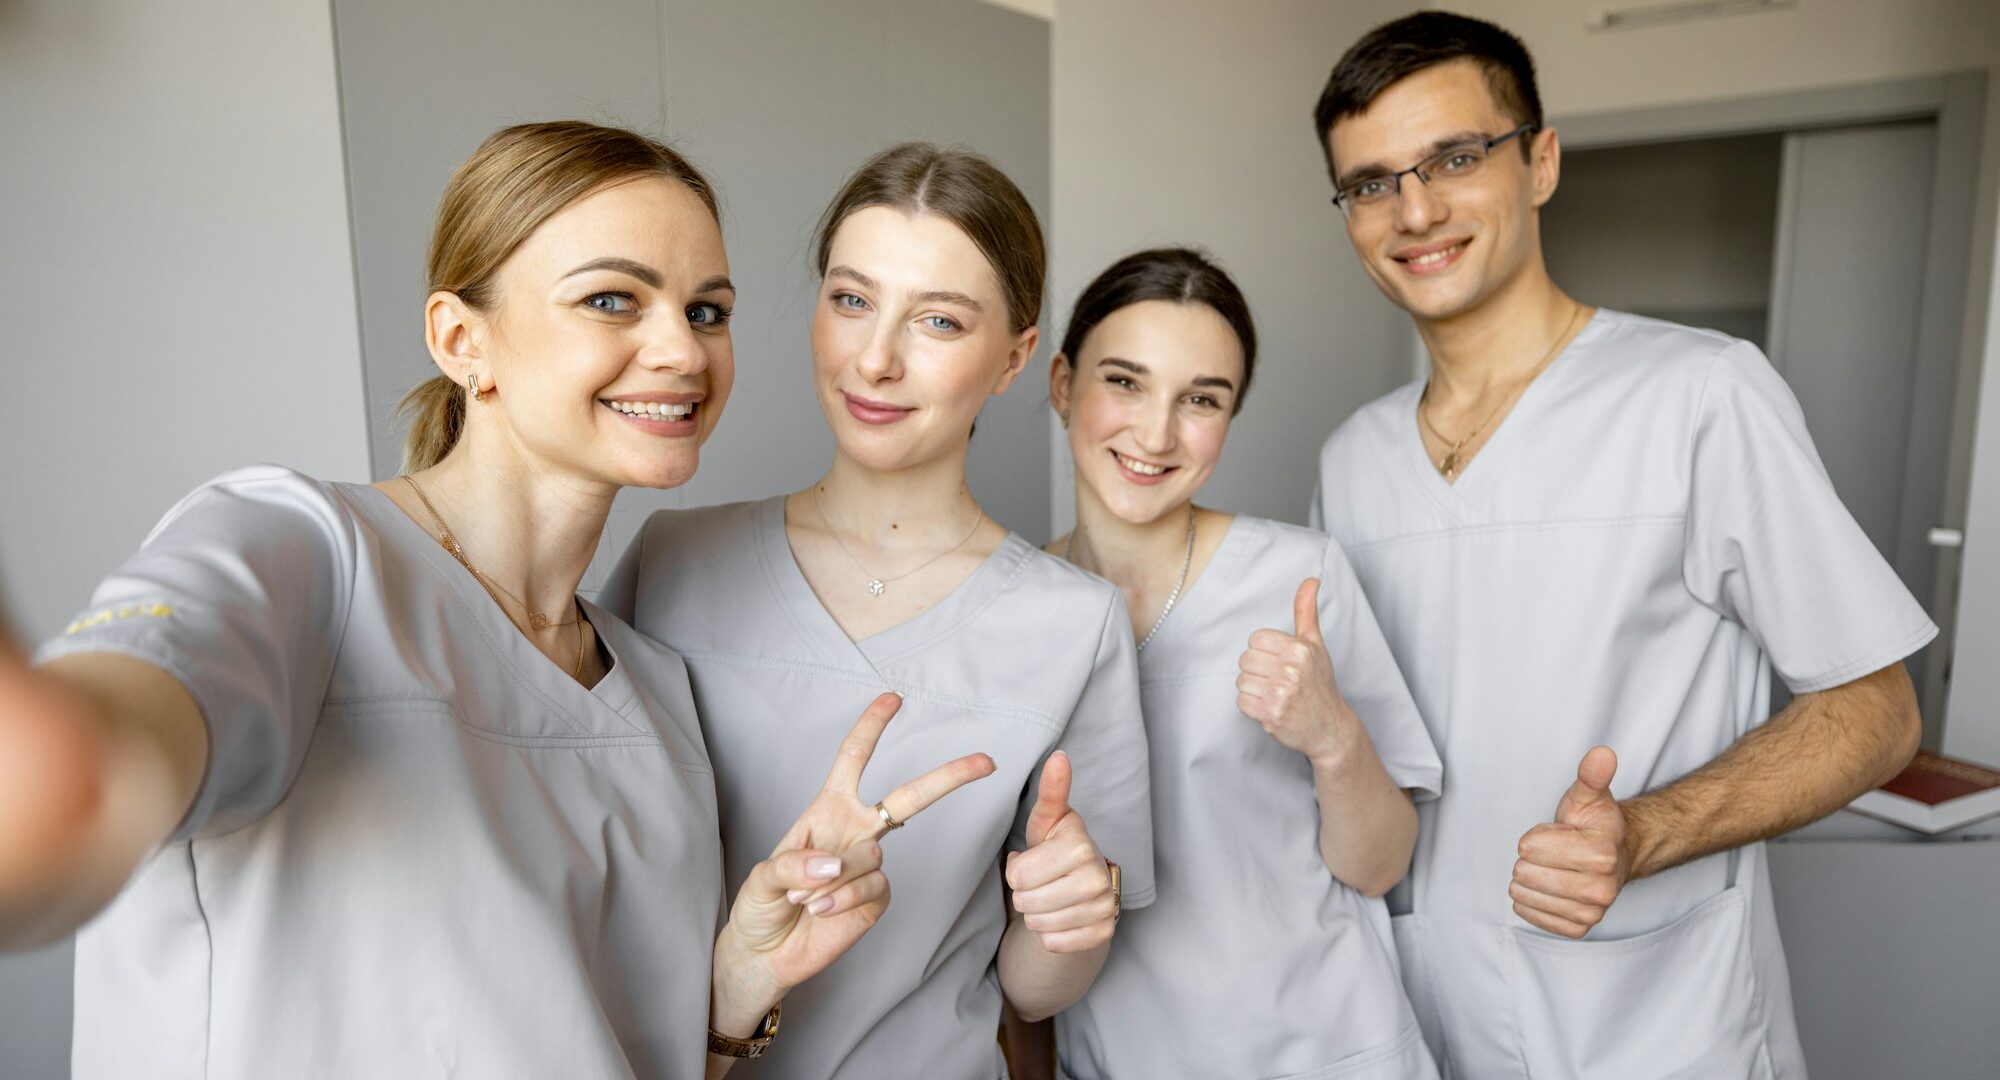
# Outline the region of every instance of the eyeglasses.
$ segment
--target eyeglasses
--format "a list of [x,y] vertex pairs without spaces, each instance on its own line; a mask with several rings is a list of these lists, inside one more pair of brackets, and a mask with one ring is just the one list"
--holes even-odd
[[1403,176],[1413,175],[1427,187],[1436,189],[1440,183],[1451,184],[1474,177],[1480,172],[1493,149],[1509,141],[1537,130],[1537,125],[1530,122],[1492,139],[1470,141],[1448,147],[1412,167],[1391,173],[1365,176],[1338,187],[1332,201],[1346,216],[1383,209],[1397,200]]

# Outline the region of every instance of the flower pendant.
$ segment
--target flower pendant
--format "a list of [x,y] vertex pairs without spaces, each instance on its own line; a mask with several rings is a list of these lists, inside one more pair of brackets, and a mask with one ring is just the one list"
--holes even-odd
[[878,579],[871,578],[868,582],[867,589],[870,595],[875,597],[879,597],[883,595],[885,591],[885,586],[883,582]]

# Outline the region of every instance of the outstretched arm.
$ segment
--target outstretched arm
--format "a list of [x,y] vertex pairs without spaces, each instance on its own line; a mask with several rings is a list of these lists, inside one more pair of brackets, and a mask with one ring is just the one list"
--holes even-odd
[[144,858],[182,820],[201,783],[207,759],[207,732],[195,701],[177,680],[155,665],[113,652],[78,653],[36,668],[9,642],[0,640],[0,950],[37,946],[73,933],[112,900]]
[[1702,857],[1778,835],[1825,816],[1907,766],[1917,747],[1921,723],[1913,687],[1903,664],[1898,662],[1850,683],[1797,697],[1783,712],[1743,737],[1708,764],[1669,784],[1621,802],[1608,793],[1617,760],[1608,747],[1593,748],[1580,765],[1578,780],[1561,799],[1553,822],[1539,825],[1523,836],[1510,893],[1521,918],[1553,933],[1580,938],[1601,920],[1627,881],[1651,875]]

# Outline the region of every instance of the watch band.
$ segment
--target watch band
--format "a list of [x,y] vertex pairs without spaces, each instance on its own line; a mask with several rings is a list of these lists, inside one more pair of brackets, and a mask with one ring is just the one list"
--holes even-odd
[[1114,915],[1113,920],[1115,924],[1122,914],[1122,902],[1121,873],[1119,865],[1115,862],[1106,859],[1106,866],[1109,873],[1114,907]]
[[779,1029],[781,1010],[781,1003],[772,1007],[749,1038],[739,1038],[719,1033],[711,1027],[708,1031],[708,1050],[713,1053],[733,1058],[746,1059],[760,1058],[768,1051]]

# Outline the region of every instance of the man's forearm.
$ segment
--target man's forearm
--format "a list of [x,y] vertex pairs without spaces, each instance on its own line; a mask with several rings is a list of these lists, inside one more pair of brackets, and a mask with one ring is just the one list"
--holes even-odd
[[1830,689],[1800,696],[1771,721],[1746,735],[1711,762],[1673,783],[1622,802],[1631,879],[1641,878],[1714,853],[1782,834],[1833,812],[1862,793],[1892,777],[1908,763],[1917,748],[1921,725],[1913,686],[1900,660],[1870,675]]

